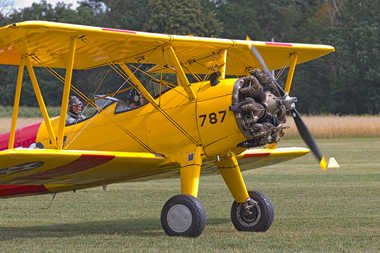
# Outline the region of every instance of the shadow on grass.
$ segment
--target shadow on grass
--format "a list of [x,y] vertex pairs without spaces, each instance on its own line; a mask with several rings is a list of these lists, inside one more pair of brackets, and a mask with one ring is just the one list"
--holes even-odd
[[[148,237],[161,237],[166,235],[161,226],[159,219],[143,219],[127,219],[119,220],[95,221],[76,223],[53,224],[25,227],[4,227],[0,226],[0,241],[27,238],[32,239],[30,238],[61,237],[69,237],[93,235],[131,236]],[[210,226],[223,224],[231,222],[229,219],[223,218],[216,218],[212,219],[208,219],[206,227]]]

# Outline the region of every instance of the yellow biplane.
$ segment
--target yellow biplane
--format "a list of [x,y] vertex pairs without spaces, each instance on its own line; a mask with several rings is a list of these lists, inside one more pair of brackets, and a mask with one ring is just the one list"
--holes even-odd
[[[240,172],[286,161],[307,154],[310,150],[314,153],[323,169],[328,165],[319,151],[312,136],[303,122],[295,107],[296,98],[288,96],[296,64],[317,58],[334,51],[334,47],[322,45],[280,43],[170,35],[38,21],[29,21],[13,24],[0,28],[0,64],[19,66],[15,95],[11,131],[0,136],[0,198],[64,192],[122,182],[141,181],[168,178],[181,178],[181,193],[169,199],[163,207],[161,214],[162,227],[168,235],[196,237],[202,233],[206,223],[206,213],[202,204],[197,198],[200,175],[221,174],[235,200],[231,210],[231,220],[238,231],[266,231],[271,225],[274,215],[272,203],[263,193],[247,190]],[[73,70],[86,70],[109,65],[130,85],[110,94],[87,97],[74,87],[72,77]],[[34,67],[44,67],[63,81],[63,88],[60,117],[50,118],[34,71]],[[43,122],[18,129],[16,125],[25,66],[28,72],[43,118]],[[286,111],[290,111],[301,135],[310,148],[277,148],[277,144],[285,131]],[[73,124],[66,124],[68,102],[71,92],[79,96],[84,102],[96,109],[94,114]],[[116,93],[137,89],[146,102],[131,109],[126,102],[115,97]],[[289,67],[287,81],[283,89],[268,71]],[[147,64],[152,66],[145,74],[151,78],[150,82],[142,83],[135,73]],[[175,81],[163,81],[162,75],[172,73]],[[65,76],[61,77],[55,72],[57,68],[65,69]]]

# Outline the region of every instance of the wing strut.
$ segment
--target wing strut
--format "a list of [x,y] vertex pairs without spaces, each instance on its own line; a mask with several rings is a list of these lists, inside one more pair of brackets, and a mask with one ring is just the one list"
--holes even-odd
[[220,71],[221,75],[219,78],[220,79],[225,79],[226,66],[227,58],[227,50],[223,50],[222,54],[221,55],[222,64],[219,66],[218,67],[218,71]]
[[286,84],[284,90],[285,92],[289,94],[289,93],[293,78],[295,69],[297,63],[298,55],[294,53],[292,54],[292,58],[291,60],[289,69]]
[[145,98],[160,112],[174,125],[191,141],[196,145],[198,146],[199,145],[197,141],[189,134],[174,120],[163,110],[146,89],[141,83],[135,76],[129,68],[128,66],[123,63],[119,65],[127,75],[134,85],[136,85]]
[[129,78],[133,84],[137,86],[137,87],[145,98],[156,108],[158,108],[158,104],[150,94],[136,77],[129,68],[126,64],[122,63],[123,64],[119,64],[119,65],[123,70]]
[[19,66],[17,84],[15,93],[14,104],[12,119],[11,130],[9,140],[8,149],[12,149],[14,148],[15,134],[17,124],[17,120],[19,107],[20,99],[22,84],[24,70],[25,64],[24,58],[27,57],[25,55],[21,56],[21,57]]
[[52,143],[54,147],[57,147],[56,137],[55,136],[46,108],[40,89],[37,80],[32,64],[30,60],[30,56],[26,57],[25,58],[26,64],[28,71],[34,90],[40,109],[48,132]]
[[184,71],[174,51],[173,47],[170,46],[166,48],[165,52],[167,52],[169,57],[172,64],[174,64],[174,68],[176,69],[176,73],[179,80],[179,84],[183,87],[188,96],[191,101],[196,100],[196,96],[194,92],[191,87],[191,85],[188,80]]
[[71,85],[72,76],[76,46],[76,40],[78,40],[74,37],[70,39],[69,53],[66,70],[64,86],[61,105],[60,119],[58,129],[57,149],[62,149],[63,145],[63,139],[65,126],[68,103]]

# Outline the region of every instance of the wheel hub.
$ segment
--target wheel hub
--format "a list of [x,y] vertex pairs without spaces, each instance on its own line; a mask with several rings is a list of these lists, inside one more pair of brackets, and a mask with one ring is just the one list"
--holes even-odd
[[254,206],[250,209],[246,209],[243,204],[240,204],[237,209],[237,218],[239,222],[243,225],[247,227],[252,227],[256,225],[260,219],[261,217],[261,211],[258,204]]
[[179,233],[185,232],[191,225],[192,223],[192,215],[190,209],[186,206],[181,204],[177,204],[177,205],[172,206],[169,210],[167,214],[167,220],[166,222],[171,229],[176,232]]

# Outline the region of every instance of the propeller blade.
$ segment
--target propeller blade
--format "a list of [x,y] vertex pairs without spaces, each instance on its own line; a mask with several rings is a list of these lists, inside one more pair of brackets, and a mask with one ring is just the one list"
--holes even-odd
[[[300,115],[293,105],[291,109],[291,113],[293,117],[298,130],[301,136],[306,143],[310,149],[312,151],[319,161],[319,164],[322,169],[325,170],[327,166],[327,163],[324,156],[321,154],[312,135],[303,121]],[[261,65],[266,71],[268,75],[276,85],[278,88],[282,97],[287,96],[282,88],[273,77],[271,74],[264,61],[257,49],[252,44],[251,46],[251,50]]]
[[280,86],[271,74],[264,61],[257,49],[252,44],[251,46],[251,50],[263,68],[266,70],[267,74],[272,80],[276,85],[280,92],[280,95],[283,96],[285,95],[285,93],[281,86]]
[[321,154],[314,139],[314,138],[308,129],[298,112],[295,108],[291,111],[291,112],[298,130],[301,136],[306,143],[317,158],[319,160],[319,164],[322,169],[325,170],[327,166],[327,163],[324,156]]

